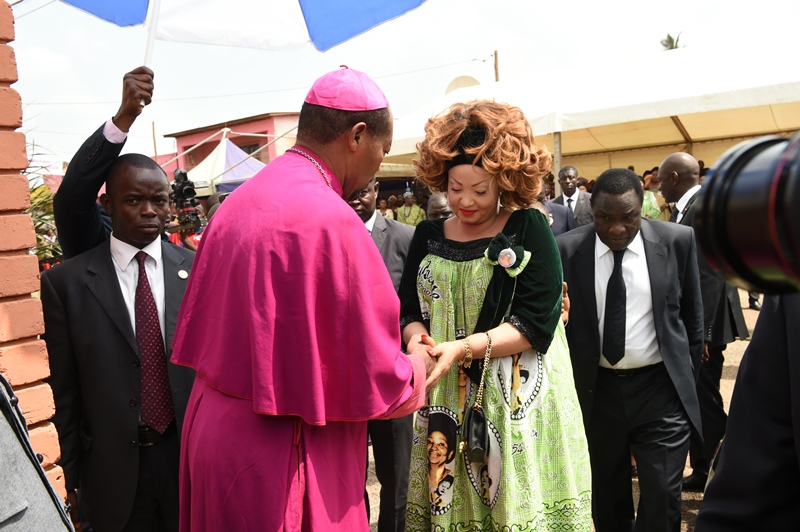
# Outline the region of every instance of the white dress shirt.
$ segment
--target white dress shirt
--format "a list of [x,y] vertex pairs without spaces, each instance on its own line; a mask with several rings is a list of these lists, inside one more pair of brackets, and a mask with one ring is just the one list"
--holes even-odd
[[[135,316],[135,297],[139,276],[139,268],[135,256],[140,250],[120,240],[116,238],[112,232],[110,239],[110,248],[113,262],[124,301],[131,321],[132,329],[135,333],[136,329]],[[145,261],[145,267],[148,279],[157,308],[162,337],[165,338],[165,294],[164,271],[162,257],[161,239],[157,238],[141,250],[149,254]]]
[[368,220],[365,223],[365,225],[370,234],[372,233],[374,226],[376,220],[378,215],[378,210],[376,209],[373,213],[372,217]]
[[127,133],[123,132],[114,124],[112,119],[110,119],[104,124],[103,134],[106,140],[114,144],[120,144],[125,141],[127,137]]
[[[639,232],[628,247],[623,257],[622,273],[626,288],[626,332],[624,357],[613,367],[604,356],[600,356],[600,366],[605,368],[622,369],[634,369],[658,363],[662,361],[656,336],[649,274],[641,232]],[[614,264],[613,252],[596,235],[595,248],[595,291],[601,347],[603,341],[607,284],[612,272]]]
[[[570,207],[570,209],[574,215],[574,210],[577,204],[581,190],[576,187],[576,188],[572,196],[568,196],[565,192],[564,195],[564,205]],[[569,199],[573,200],[571,206],[568,201]]]
[[676,204],[676,208],[678,209],[678,215],[676,221],[679,224],[683,217],[683,212],[687,204],[692,197],[699,192],[702,187],[699,184],[686,191]]

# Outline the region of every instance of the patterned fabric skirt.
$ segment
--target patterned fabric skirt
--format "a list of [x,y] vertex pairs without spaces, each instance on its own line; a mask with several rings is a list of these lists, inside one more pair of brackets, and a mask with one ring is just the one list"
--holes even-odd
[[489,452],[486,463],[471,463],[460,449],[464,412],[474,404],[477,386],[455,365],[429,394],[428,403],[416,416],[409,488],[407,526],[408,532],[423,531],[591,531],[591,477],[589,457],[580,408],[575,390],[569,353],[563,327],[560,323],[549,351],[546,355],[529,350],[521,354],[492,359],[487,372],[483,402],[490,434]]

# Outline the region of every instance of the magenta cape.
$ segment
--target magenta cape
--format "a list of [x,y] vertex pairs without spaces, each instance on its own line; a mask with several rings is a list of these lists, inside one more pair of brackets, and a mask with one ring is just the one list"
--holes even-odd
[[183,424],[180,473],[181,531],[369,530],[363,496],[366,473],[366,419],[407,415],[424,405],[425,365],[419,357],[407,357],[400,351],[399,302],[379,253],[359,217],[341,198],[341,189],[332,171],[326,167],[335,189],[328,188],[318,170],[302,156],[290,153],[278,158],[227,198],[204,233],[181,309],[174,343],[173,362],[193,367],[198,373]]
[[413,373],[409,359],[400,350],[399,303],[382,259],[362,221],[340,196],[342,192],[334,173],[326,167],[335,189],[330,189],[312,163],[297,154],[289,153],[275,160],[226,199],[207,229],[196,257],[179,316],[173,347],[173,362],[192,367],[210,386],[229,395],[253,400],[253,409],[260,414],[300,416],[309,425],[323,425],[330,421],[361,421],[383,416],[407,389]]

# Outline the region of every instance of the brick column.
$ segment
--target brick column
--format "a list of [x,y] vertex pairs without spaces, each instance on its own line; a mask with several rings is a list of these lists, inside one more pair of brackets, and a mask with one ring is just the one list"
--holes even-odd
[[22,213],[30,204],[30,193],[27,179],[19,173],[28,166],[24,133],[15,131],[22,125],[22,109],[20,96],[11,86],[18,78],[14,50],[8,43],[14,39],[14,19],[11,7],[7,2],[0,2],[0,192],[0,294],[0,371],[13,386],[27,421],[34,450],[44,456],[43,466],[55,488],[64,494],[63,472],[55,463],[60,454],[55,427],[48,421],[54,414],[53,396],[49,385],[42,381],[50,375],[45,343],[37,337],[45,330],[40,301],[30,294],[39,290],[38,260],[28,250],[36,244],[33,223],[29,215]]

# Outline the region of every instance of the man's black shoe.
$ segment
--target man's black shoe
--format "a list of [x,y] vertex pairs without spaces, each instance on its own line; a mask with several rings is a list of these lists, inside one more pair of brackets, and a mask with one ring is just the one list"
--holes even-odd
[[759,301],[753,301],[749,303],[749,308],[753,310],[760,311],[762,307]]
[[683,478],[683,482],[682,489],[683,492],[704,492],[705,487],[707,479],[707,477],[702,475],[696,474],[692,474]]

